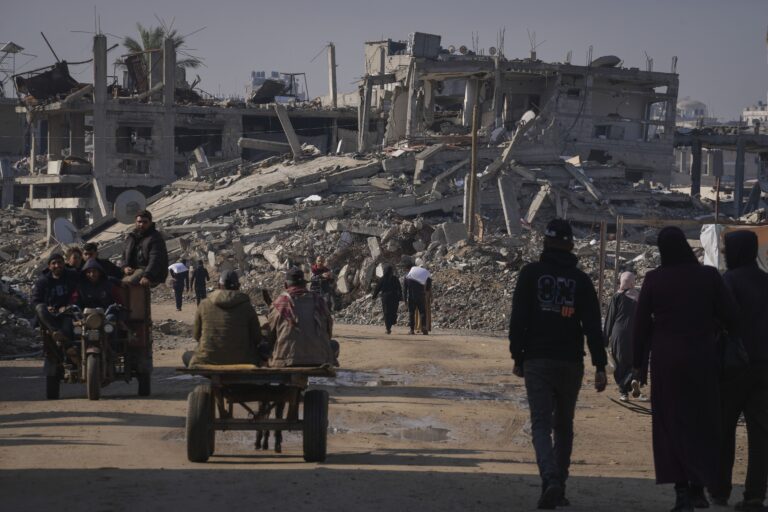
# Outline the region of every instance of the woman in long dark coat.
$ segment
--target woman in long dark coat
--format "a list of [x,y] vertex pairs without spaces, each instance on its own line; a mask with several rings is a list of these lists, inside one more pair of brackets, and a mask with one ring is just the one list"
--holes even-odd
[[620,277],[620,284],[618,292],[614,295],[607,310],[604,328],[604,332],[607,337],[615,363],[614,378],[619,388],[620,400],[628,401],[633,375],[632,326],[639,293],[635,286],[635,274],[631,272],[623,272]]
[[646,275],[637,305],[634,327],[634,366],[638,377],[645,383],[649,356],[651,369],[651,399],[653,414],[653,449],[657,484],[674,483],[677,497],[674,511],[692,511],[694,506],[703,507],[708,504],[702,488],[715,482],[717,477],[719,421],[719,374],[715,343],[718,322],[732,332],[737,329],[735,304],[716,268],[700,265],[681,230],[676,227],[666,227],[659,233],[658,242],[662,265]]
[[391,327],[396,324],[397,320],[399,303],[402,299],[402,289],[399,280],[395,274],[392,266],[388,264],[384,264],[382,268],[383,275],[376,286],[373,295],[374,301],[380,293],[381,297],[385,327],[387,335],[391,333]]

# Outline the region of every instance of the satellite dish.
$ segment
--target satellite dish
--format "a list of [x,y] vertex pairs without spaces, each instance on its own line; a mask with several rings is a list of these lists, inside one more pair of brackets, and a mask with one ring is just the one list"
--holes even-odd
[[79,230],[68,219],[61,217],[54,219],[53,226],[54,238],[61,244],[71,244],[81,241],[78,232]]
[[459,53],[463,54],[461,55],[466,55],[468,51],[468,48],[465,46],[463,45],[459,47]]
[[496,55],[497,51],[498,50],[494,47],[490,47],[488,50],[489,55],[493,56]]
[[451,54],[455,53],[456,49],[454,45],[450,45],[448,48],[448,52]]
[[144,195],[137,190],[127,190],[118,195],[114,203],[113,210],[114,217],[120,222],[126,224],[132,224],[138,212],[146,208],[146,199]]

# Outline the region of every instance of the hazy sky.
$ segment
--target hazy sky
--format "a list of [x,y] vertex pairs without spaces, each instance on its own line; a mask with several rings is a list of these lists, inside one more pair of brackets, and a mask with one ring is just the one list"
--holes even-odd
[[[594,57],[615,53],[629,66],[645,67],[645,52],[654,59],[654,71],[669,71],[674,54],[679,57],[680,97],[688,96],[705,102],[716,117],[737,118],[742,108],[767,98],[768,68],[766,61],[766,27],[768,23],[768,0],[384,0],[370,3],[363,0],[170,0],[142,1],[27,0],[4,2],[0,14],[0,42],[13,41],[38,56],[23,69],[47,66],[55,61],[39,33],[44,31],[61,60],[76,61],[91,58],[92,35],[73,31],[94,32],[94,5],[109,46],[136,32],[135,23],[158,25],[157,16],[184,34],[206,27],[188,38],[190,52],[203,59],[206,66],[190,73],[202,76],[201,88],[211,93],[242,93],[252,70],[307,72],[310,96],[328,94],[327,57],[323,55],[310,62],[330,40],[336,44],[339,92],[353,91],[355,80],[364,72],[363,41],[383,38],[404,39],[413,31],[441,34],[443,46],[472,46],[472,32],[479,34],[480,49],[495,46],[499,29],[506,28],[505,53],[510,58],[527,56],[529,49],[527,29],[536,33],[539,59],[560,62],[571,49],[574,63],[585,63],[588,45],[594,45]],[[72,67],[75,78],[86,83],[93,79],[90,65]],[[123,48],[110,52],[110,63]],[[17,65],[29,59],[19,55]]]

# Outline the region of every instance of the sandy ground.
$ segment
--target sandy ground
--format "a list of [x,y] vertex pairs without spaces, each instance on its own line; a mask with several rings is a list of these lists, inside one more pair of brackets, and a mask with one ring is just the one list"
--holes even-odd
[[[63,385],[61,401],[45,401],[41,360],[0,362],[0,509],[17,511],[61,509],[99,511],[158,510],[298,510],[371,511],[534,510],[539,486],[522,381],[514,377],[504,336],[465,335],[438,331],[428,336],[407,336],[404,326],[385,336],[382,327],[337,326],[342,368],[335,380],[314,382],[331,393],[329,455],[325,464],[303,463],[300,436],[286,433],[282,454],[253,450],[254,433],[238,432],[218,433],[216,454],[204,465],[186,461],[184,426],[187,394],[200,381],[174,373],[182,352],[194,345],[187,339],[165,338],[157,343],[152,398],[138,399],[135,384],[113,383],[104,390],[102,401],[89,402],[82,385]],[[601,395],[593,391],[591,370],[587,372],[576,414],[576,439],[568,491],[572,510],[669,510],[673,498],[670,486],[655,486],[650,441],[650,418],[630,412],[609,401],[617,396],[613,387]],[[191,322],[194,303],[178,314],[169,303],[154,308],[155,321],[172,318]],[[744,429],[740,429],[735,480],[743,483],[745,468]]]

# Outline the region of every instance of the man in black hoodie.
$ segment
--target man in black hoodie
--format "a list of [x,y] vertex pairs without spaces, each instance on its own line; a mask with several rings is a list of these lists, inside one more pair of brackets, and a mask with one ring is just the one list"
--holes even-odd
[[735,506],[738,511],[768,511],[763,505],[768,484],[768,274],[760,269],[757,264],[758,238],[754,232],[745,230],[732,232],[725,235],[725,254],[728,271],[723,276],[739,307],[742,325],[742,340],[749,357],[748,368],[725,373],[721,382],[722,431],[720,480],[718,485],[709,489],[714,502],[720,505],[726,505],[732,489],[732,470],[735,452],[735,433],[739,417],[743,413],[747,422],[748,444],[748,464],[743,500]]
[[61,308],[69,305],[71,296],[77,286],[79,278],[78,272],[66,268],[64,257],[58,253],[52,255],[48,261],[48,267],[41,275],[35,283],[32,295],[32,301],[37,317],[41,324],[51,331],[54,340],[62,342],[71,340],[71,318],[68,322],[65,318],[54,315]]
[[161,234],[157,231],[150,212],[145,210],[138,213],[136,217],[136,229],[129,234],[125,242],[123,257],[123,272],[130,282],[136,282],[143,286],[154,286],[165,281],[168,274],[168,256],[166,246]]
[[577,259],[573,252],[573,233],[567,221],[554,218],[545,230],[544,249],[538,262],[529,263],[522,269],[514,292],[509,334],[510,350],[515,363],[513,374],[524,377],[531,416],[533,442],[542,482],[542,493],[537,506],[541,509],[552,509],[569,504],[565,494],[565,485],[568,477],[573,440],[573,420],[577,398],[583,378],[584,339],[586,335],[593,364],[596,368],[595,387],[599,393],[605,389],[607,381],[605,373],[607,357],[603,343],[600,307],[594,287],[588,276],[577,268]]

